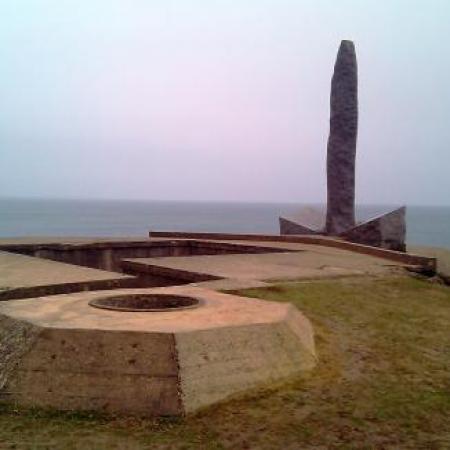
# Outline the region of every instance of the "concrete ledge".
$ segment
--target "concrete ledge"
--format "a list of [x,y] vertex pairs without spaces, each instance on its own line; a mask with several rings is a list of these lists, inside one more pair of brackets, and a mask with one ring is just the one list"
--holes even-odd
[[42,286],[24,287],[5,290],[0,290],[0,301],[42,297],[43,296],[63,294],[68,294],[78,292],[131,288],[140,287],[139,280],[135,277],[130,277],[119,279],[104,280],[69,283],[51,284]]
[[136,287],[137,278],[133,276],[85,267],[78,266],[50,260],[37,258],[24,255],[0,251],[0,301],[4,300],[34,297],[79,291],[100,290],[131,287]]
[[282,236],[278,235],[252,234],[214,233],[179,232],[149,231],[149,238],[195,239],[214,240],[240,240],[274,242],[284,242],[310,244],[337,248],[378,257],[394,261],[411,266],[416,266],[425,272],[435,273],[437,264],[436,258],[428,257],[379,248],[361,244],[353,243],[343,240],[331,238],[324,236],[297,235]]
[[194,249],[214,249],[226,252],[237,252],[262,253],[280,250],[261,246],[256,247],[251,245],[217,242],[199,242],[189,239],[184,241],[179,239],[172,240],[162,239],[160,240],[124,241],[115,241],[81,242],[77,243],[67,242],[47,242],[43,243],[39,242],[34,243],[32,242],[21,243],[17,242],[11,243],[3,243],[0,239],[0,250],[14,253],[27,254],[38,256],[37,252],[47,250],[68,252],[82,250],[94,250],[99,249],[103,250],[116,249],[135,249],[144,248],[151,249],[156,247],[167,248],[188,247]]
[[136,273],[144,273],[149,275],[163,277],[168,279],[172,279],[177,282],[183,281],[189,283],[194,283],[206,281],[213,281],[222,279],[222,277],[212,275],[191,270],[176,269],[138,261],[126,260],[120,262],[124,270]]
[[217,242],[207,241],[155,239],[148,240],[134,241],[126,240],[122,241],[76,242],[32,242],[28,241],[23,243],[19,241],[7,242],[0,240],[0,249],[11,253],[18,254],[104,270],[121,272],[121,260],[129,258],[139,258],[169,256],[182,256],[208,254],[268,253],[281,251],[277,248],[265,247],[261,245],[249,245],[226,242]]

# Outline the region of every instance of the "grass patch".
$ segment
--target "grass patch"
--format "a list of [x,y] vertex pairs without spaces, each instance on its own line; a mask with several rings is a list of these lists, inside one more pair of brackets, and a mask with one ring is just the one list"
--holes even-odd
[[0,408],[0,448],[129,449],[279,449],[323,448],[328,449],[450,449],[450,289],[411,278],[375,279],[358,278],[327,281],[287,283],[268,288],[242,291],[238,294],[270,300],[293,303],[313,321],[320,363],[311,374],[296,378],[276,389],[259,390],[239,399],[215,406],[185,419],[158,419],[114,418],[86,413],[64,414],[41,410],[18,410],[9,405]]

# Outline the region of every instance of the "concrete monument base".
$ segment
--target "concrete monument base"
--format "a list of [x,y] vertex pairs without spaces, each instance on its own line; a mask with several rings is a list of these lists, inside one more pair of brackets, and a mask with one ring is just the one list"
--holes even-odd
[[305,208],[299,211],[295,218],[279,217],[280,231],[280,235],[308,235],[313,234],[330,235],[342,238],[351,242],[404,252],[406,249],[406,207],[403,206],[386,213],[376,214],[372,217],[361,215],[354,226],[338,234],[329,233],[325,226],[325,212],[317,209]]

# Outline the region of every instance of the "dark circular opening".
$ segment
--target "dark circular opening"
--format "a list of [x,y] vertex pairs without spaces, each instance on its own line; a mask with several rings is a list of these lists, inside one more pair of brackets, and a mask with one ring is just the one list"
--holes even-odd
[[152,312],[169,311],[194,308],[200,306],[200,300],[193,297],[167,294],[132,294],[126,295],[107,297],[91,300],[88,304],[94,307],[105,309],[120,311]]

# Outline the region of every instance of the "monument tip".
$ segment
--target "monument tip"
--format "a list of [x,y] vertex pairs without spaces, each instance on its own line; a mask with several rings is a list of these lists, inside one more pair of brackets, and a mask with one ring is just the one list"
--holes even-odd
[[353,41],[349,40],[342,40],[340,46],[338,54],[344,51],[347,52],[355,53],[355,45]]

